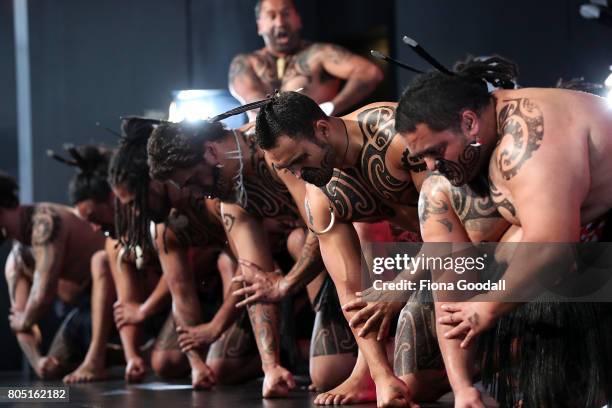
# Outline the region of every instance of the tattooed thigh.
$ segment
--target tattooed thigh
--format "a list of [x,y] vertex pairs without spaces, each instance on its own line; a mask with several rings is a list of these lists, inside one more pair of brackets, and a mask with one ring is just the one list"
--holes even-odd
[[207,360],[209,362],[216,359],[232,358],[233,359],[243,358],[257,354],[257,349],[255,340],[247,312],[245,310],[230,328],[226,330],[220,338],[215,342],[211,346],[208,353]]
[[398,322],[395,339],[394,364],[394,371],[397,376],[401,376],[425,369],[440,369],[444,367],[435,332],[435,316],[433,304],[425,303],[409,302],[401,311]]
[[176,326],[171,312],[170,312],[165,322],[156,339],[154,346],[154,350],[179,350],[178,340],[178,336],[176,330]]
[[357,345],[354,337],[340,308],[339,304],[335,304],[331,302],[324,305],[317,311],[311,340],[310,357],[350,353],[356,354],[357,350]]

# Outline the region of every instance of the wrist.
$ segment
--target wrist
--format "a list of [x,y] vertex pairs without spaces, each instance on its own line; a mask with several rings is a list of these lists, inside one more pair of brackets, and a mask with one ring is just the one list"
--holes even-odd
[[278,290],[282,298],[283,298],[291,294],[292,294],[294,285],[291,284],[285,277],[281,277],[278,282]]
[[139,321],[143,321],[147,319],[149,316],[149,308],[148,308],[146,303],[142,303],[138,308],[138,313]]

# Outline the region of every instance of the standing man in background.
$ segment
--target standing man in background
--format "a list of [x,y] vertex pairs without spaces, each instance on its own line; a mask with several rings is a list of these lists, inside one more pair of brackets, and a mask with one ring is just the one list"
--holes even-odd
[[[233,60],[229,69],[229,90],[242,104],[261,99],[275,90],[295,90],[303,87],[303,92],[319,103],[328,116],[345,112],[365,99],[376,87],[383,78],[383,73],[377,66],[366,59],[354,54],[342,47],[326,43],[314,43],[303,40],[299,35],[303,24],[292,0],[257,0],[255,11],[258,33],[263,39],[265,44],[263,48],[248,54],[239,54]],[[249,111],[249,119],[254,121],[257,111]]]

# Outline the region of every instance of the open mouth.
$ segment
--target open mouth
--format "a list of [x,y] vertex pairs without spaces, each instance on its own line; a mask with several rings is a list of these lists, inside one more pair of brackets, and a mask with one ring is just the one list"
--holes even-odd
[[285,30],[280,30],[275,33],[275,38],[277,42],[282,43],[287,43],[289,40],[289,32]]

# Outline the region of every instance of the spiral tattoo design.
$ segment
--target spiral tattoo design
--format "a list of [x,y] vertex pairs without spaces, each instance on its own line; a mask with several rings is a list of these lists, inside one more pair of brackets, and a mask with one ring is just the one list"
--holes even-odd
[[505,180],[509,180],[516,175],[525,162],[531,158],[533,154],[541,145],[544,133],[544,125],[542,112],[536,104],[527,98],[503,100],[506,105],[501,109],[498,119],[498,126],[501,131],[501,136],[500,141],[507,137],[513,138],[513,145],[511,149],[505,149],[500,152],[497,159],[497,166],[502,175]]

